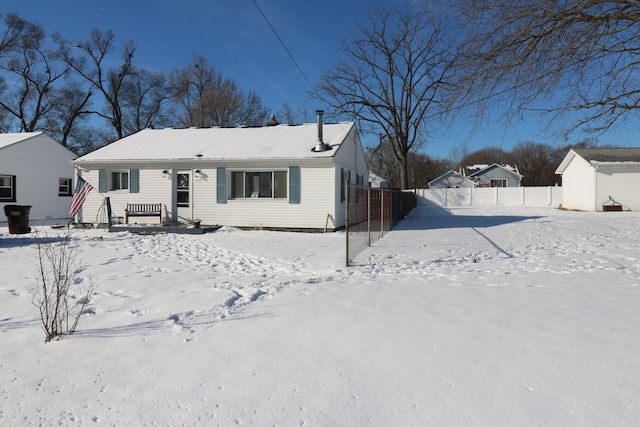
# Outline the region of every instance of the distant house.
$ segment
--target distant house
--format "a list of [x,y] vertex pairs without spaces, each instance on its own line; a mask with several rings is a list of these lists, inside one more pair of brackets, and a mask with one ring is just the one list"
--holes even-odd
[[388,188],[389,184],[387,180],[371,172],[369,172],[369,185],[374,188]]
[[[74,170],[71,164],[72,160],[77,157],[73,152],[46,134],[41,132],[0,134],[0,202],[3,206],[10,205],[20,205],[31,206],[29,220],[64,219],[69,217],[69,210],[73,188],[73,180]],[[0,213],[1,217],[0,221],[6,220],[3,209]]]
[[483,164],[479,165],[468,166],[463,169],[464,176],[473,181],[480,187],[521,187],[522,176],[519,172],[516,166],[507,165],[494,163],[490,165]]
[[427,183],[430,189],[443,188],[466,188],[478,186],[473,180],[469,179],[460,173],[452,170],[447,172]]
[[602,211],[604,206],[619,204],[623,210],[640,210],[640,148],[593,148],[591,149],[571,149],[556,170],[556,174],[562,175],[563,198],[563,208],[590,211]]
[[135,218],[140,222],[200,222],[204,225],[224,225],[237,227],[310,230],[343,228],[345,224],[345,181],[366,185],[369,174],[358,132],[354,123],[323,124],[321,111],[317,123],[293,126],[285,125],[245,128],[230,128],[146,129],[117,141],[73,161],[81,176],[97,190],[91,192],[78,216],[79,221],[106,220],[103,200],[108,197],[115,216],[124,217],[127,204],[137,203],[162,204],[162,216],[158,218]]

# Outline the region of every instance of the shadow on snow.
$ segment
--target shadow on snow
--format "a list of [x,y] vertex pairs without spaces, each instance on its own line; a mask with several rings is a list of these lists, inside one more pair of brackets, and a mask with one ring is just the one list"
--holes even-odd
[[414,208],[409,215],[405,218],[393,229],[395,231],[447,229],[454,228],[486,228],[541,218],[541,216],[521,216],[499,215],[484,216],[472,215],[457,215],[447,208],[434,205]]

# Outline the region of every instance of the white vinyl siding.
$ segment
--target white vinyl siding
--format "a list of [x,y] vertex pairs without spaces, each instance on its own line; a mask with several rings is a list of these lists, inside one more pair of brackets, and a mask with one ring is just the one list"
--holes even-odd
[[598,167],[596,174],[596,191],[595,210],[603,210],[602,205],[605,203],[610,204],[609,197],[621,204],[625,210],[629,209],[635,211],[640,210],[640,165],[617,165],[613,167],[602,165]]
[[[75,158],[75,154],[46,134],[36,133],[31,136],[30,133],[24,133],[24,140],[0,147],[0,176],[15,176],[15,200],[11,202],[20,205],[26,205],[31,207],[29,216],[31,220],[60,219],[69,219],[70,197],[60,197],[59,178],[64,177],[74,177],[74,170],[71,161]],[[2,134],[6,136],[11,134]]]
[[[105,207],[103,201],[105,197],[109,197],[114,217],[124,217],[124,212],[127,203],[163,203],[163,217],[171,218],[172,210],[172,173],[170,167],[166,176],[162,172],[169,168],[165,165],[159,168],[150,168],[144,165],[134,164],[130,168],[139,168],[140,192],[135,194],[128,191],[115,191],[102,194],[98,191],[99,179],[99,170],[95,169],[84,171],[81,176],[96,189],[90,192],[83,206],[79,220],[83,222],[102,222],[107,220]],[[117,165],[103,165],[100,169],[115,170],[123,170]],[[158,222],[158,217],[154,218],[145,218],[144,222]]]
[[485,169],[467,178],[477,182],[478,186],[485,187],[485,186],[496,187],[519,187],[521,182],[520,176],[515,172],[498,165],[491,165]]
[[[329,184],[334,180],[334,169],[329,166],[300,166],[300,203],[290,203],[287,197],[279,198],[229,198],[224,204],[216,203],[216,171],[214,167],[208,172],[209,180],[194,183],[194,189],[196,198],[194,215],[206,224],[222,224],[230,226],[256,228],[286,228],[303,229],[312,228],[317,229],[325,227],[329,215],[328,227],[333,229],[334,212],[335,208],[333,186]],[[232,186],[229,182],[233,176],[230,172],[227,176],[227,183],[230,191]],[[274,165],[269,168],[265,166],[262,170],[280,169]],[[287,171],[281,171],[283,178],[287,177]],[[239,168],[229,168],[229,172],[233,170]],[[285,186],[289,185],[285,179]],[[251,169],[248,164],[247,170]]]
[[193,172],[190,188],[191,201],[187,218],[200,220],[203,225],[220,225],[245,228],[322,229],[326,226],[330,230],[344,226],[344,204],[340,202],[340,170],[344,169],[346,175],[363,183],[368,174],[365,158],[354,126],[339,146],[331,151],[331,157],[324,152],[316,156],[306,149],[303,158],[202,160],[186,161],[154,161],[153,165],[143,161],[103,161],[93,164],[91,160],[77,162],[84,169],[83,177],[95,187],[99,182],[99,170],[139,170],[139,193],[131,194],[125,191],[108,192],[102,196],[93,191],[85,203],[82,221],[94,221],[101,215],[102,197],[109,195],[115,216],[123,216],[126,203],[163,203],[167,208],[166,218],[170,220],[177,216],[172,212],[175,174],[177,170],[200,170],[200,174]]
[[564,189],[563,196],[563,208],[590,211],[595,209],[595,175],[594,170],[589,163],[579,156],[575,156],[565,171],[562,176],[562,185]]

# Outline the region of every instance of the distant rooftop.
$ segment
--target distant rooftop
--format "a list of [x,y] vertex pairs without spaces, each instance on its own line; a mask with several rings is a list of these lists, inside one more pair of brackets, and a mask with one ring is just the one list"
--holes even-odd
[[587,149],[573,149],[576,153],[589,162],[640,162],[640,148],[591,148]]

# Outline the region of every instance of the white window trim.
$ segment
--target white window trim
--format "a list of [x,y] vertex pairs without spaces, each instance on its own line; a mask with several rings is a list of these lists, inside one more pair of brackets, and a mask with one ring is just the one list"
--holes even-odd
[[[107,179],[109,192],[129,192],[131,184],[130,179],[131,181],[131,174],[129,169],[109,169]],[[127,188],[123,188],[113,189],[113,173],[118,173],[120,177],[119,181],[121,182],[121,174],[126,173],[127,175]]]
[[0,202],[14,202],[17,200],[16,197],[16,184],[15,180],[16,176],[14,175],[8,175],[2,174],[1,176],[10,178],[11,184],[10,182],[10,186],[4,187],[2,188],[10,188],[11,190],[11,197],[7,198],[0,198]]
[[[58,191],[58,196],[62,197],[71,196],[73,195],[73,179],[71,178],[59,178]],[[66,181],[67,191],[60,191],[61,186],[62,187],[61,183],[61,179],[62,180]]]

